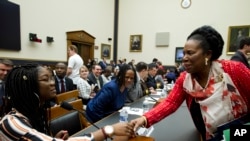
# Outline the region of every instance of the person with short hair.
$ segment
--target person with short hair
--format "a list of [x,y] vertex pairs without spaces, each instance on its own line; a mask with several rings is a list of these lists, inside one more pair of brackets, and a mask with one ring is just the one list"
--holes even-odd
[[103,86],[103,80],[101,76],[102,72],[102,69],[100,65],[96,64],[94,65],[92,65],[92,67],[91,71],[88,75],[88,80],[87,80],[90,85],[96,85],[98,86],[96,90],[95,89],[96,94]]
[[66,64],[62,62],[60,62],[55,65],[55,82],[56,90],[57,94],[63,93],[69,91],[71,91],[75,89],[74,87],[73,80],[70,78],[66,76],[66,72],[67,68]]
[[76,46],[74,45],[70,45],[68,48],[69,59],[68,60],[68,66],[66,74],[68,77],[72,79],[76,89],[77,82],[80,77],[79,70],[82,65],[84,65],[84,62],[82,58],[78,53],[78,50]]
[[222,53],[224,42],[220,33],[210,26],[203,26],[194,30],[188,37],[184,47],[184,51],[183,64],[186,71],[181,73],[176,82],[173,88],[164,101],[159,104],[141,117],[133,120],[130,122],[135,124],[135,130],[142,126],[149,127],[167,117],[178,109],[185,100],[193,120],[193,121],[203,140],[221,140],[219,134],[216,134],[218,126],[231,122],[245,116],[250,113],[250,97],[249,93],[250,89],[249,85],[250,83],[250,71],[246,66],[239,62],[228,60],[218,60]]
[[87,79],[89,72],[88,68],[84,65],[80,68],[79,73],[80,71],[80,78],[77,83],[77,88],[79,91],[79,97],[81,98],[84,105],[88,105],[86,104],[90,101],[89,100],[93,98],[96,94],[93,90],[94,89],[94,85],[90,85],[87,80],[88,78]]
[[7,59],[3,59],[1,60],[0,61],[0,118],[4,113],[4,112],[2,108],[4,104],[5,99],[4,101],[5,97],[6,99],[5,94],[5,83],[6,77],[8,73],[13,67],[13,62],[11,60]]
[[248,53],[250,53],[250,37],[245,37],[241,39],[239,43],[239,48],[231,58],[231,60],[238,61],[242,63],[250,69],[250,66],[248,62]]

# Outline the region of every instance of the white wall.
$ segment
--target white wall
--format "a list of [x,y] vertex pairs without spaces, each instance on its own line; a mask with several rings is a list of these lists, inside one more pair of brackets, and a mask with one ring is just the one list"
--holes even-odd
[[[122,58],[126,57],[128,60],[135,59],[136,62],[141,61],[151,62],[154,57],[158,58],[160,60],[165,64],[170,65],[174,65],[175,47],[179,47],[183,46],[188,35],[195,29],[203,25],[210,25],[217,29],[223,36],[225,44],[221,58],[228,59],[231,57],[226,55],[227,38],[228,32],[228,27],[234,25],[250,25],[250,7],[249,9],[250,1],[248,0],[192,0],[192,4],[190,8],[184,9],[180,7],[181,0],[121,0],[120,3],[119,40],[119,45],[118,55]],[[129,53],[129,37],[134,34],[143,34],[143,39],[142,52],[135,52]],[[170,32],[170,36],[169,47],[155,47],[155,37],[157,32]]]
[[[250,0],[192,0],[192,4],[190,8],[184,9],[180,7],[181,0],[120,0],[119,12],[118,54],[118,58],[125,58],[129,61],[132,59],[139,61],[151,62],[154,56],[167,65],[174,65],[175,47],[179,47],[184,45],[187,36],[196,28],[203,25],[211,25],[217,29],[222,35],[225,41],[224,49],[221,58],[228,59],[231,57],[226,54],[228,27],[235,25],[250,25]],[[10,0],[20,5],[21,23],[21,51],[17,52],[0,50],[0,57],[24,59],[67,61],[66,48],[66,31],[83,30],[96,37],[95,43],[99,48],[98,50],[95,50],[95,58],[100,58],[100,50],[100,43],[111,44],[113,48],[112,42],[108,42],[109,37],[113,38],[114,14],[114,0],[26,0]],[[134,34],[143,34],[142,52],[129,52],[129,37]],[[157,32],[170,32],[170,41],[169,47],[155,47],[155,36]],[[29,41],[28,33],[36,33],[38,37],[43,39],[43,43],[33,43]],[[46,44],[46,36],[53,36],[55,41],[51,44]]]
[[[84,30],[96,38],[95,42],[98,47],[102,43],[109,43],[108,38],[113,36],[113,12],[114,7],[113,0],[46,0],[11,0],[20,5],[21,33],[21,52],[6,51],[2,50],[0,52],[0,56],[4,57],[22,59],[46,60],[61,61],[67,61],[67,53],[66,46],[67,48],[66,35],[66,31]],[[36,33],[38,37],[42,39],[42,43],[30,42],[29,39],[29,33]],[[46,42],[46,36],[50,36],[54,37],[54,41],[51,45]],[[98,57],[100,56],[100,48],[97,50],[95,50],[95,56]]]

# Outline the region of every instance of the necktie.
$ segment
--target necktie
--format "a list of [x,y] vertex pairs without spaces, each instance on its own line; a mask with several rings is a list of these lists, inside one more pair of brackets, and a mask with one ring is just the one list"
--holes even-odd
[[64,80],[62,78],[61,81],[61,93],[65,92]]
[[101,85],[100,84],[99,78],[96,78],[97,84],[99,88],[100,89],[101,89]]

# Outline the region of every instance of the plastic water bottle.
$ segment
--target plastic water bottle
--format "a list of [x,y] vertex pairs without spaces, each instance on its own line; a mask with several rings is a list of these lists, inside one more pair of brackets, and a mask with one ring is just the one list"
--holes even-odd
[[120,113],[120,117],[119,121],[122,122],[128,122],[128,113],[126,109],[124,108],[123,107]]
[[171,90],[174,86],[174,81],[172,79],[171,84]]
[[143,107],[142,105],[143,109],[144,114],[145,113],[149,111],[149,102],[146,98],[143,102]]
[[166,98],[167,94],[167,88],[165,86],[164,89],[162,89],[161,97],[164,98]]

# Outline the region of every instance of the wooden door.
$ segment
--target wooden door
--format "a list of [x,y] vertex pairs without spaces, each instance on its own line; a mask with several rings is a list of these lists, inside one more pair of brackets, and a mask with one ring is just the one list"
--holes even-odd
[[67,46],[72,45],[72,44],[77,46],[78,50],[78,54],[81,56],[84,61],[85,66],[86,65],[88,61],[88,59],[94,59],[94,45],[95,37],[94,37],[86,32],[82,30],[78,31],[73,31],[67,32]]
[[78,54],[81,56],[83,60],[85,65],[87,64],[89,57],[91,59],[94,57],[92,56],[91,55],[91,46],[90,45],[86,45],[81,43],[72,42],[72,44],[77,46],[78,50]]

